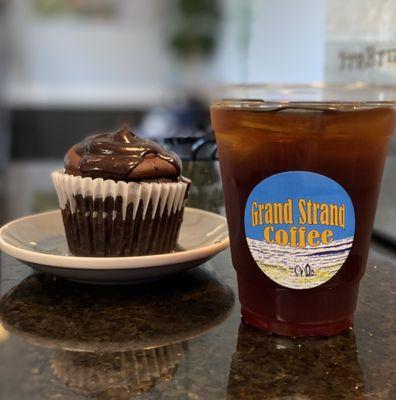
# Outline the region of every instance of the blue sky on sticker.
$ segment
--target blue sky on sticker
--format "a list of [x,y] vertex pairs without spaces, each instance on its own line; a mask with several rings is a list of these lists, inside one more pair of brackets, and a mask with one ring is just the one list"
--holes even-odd
[[[258,240],[263,240],[263,230],[268,224],[252,227],[251,208],[252,202],[265,203],[285,202],[292,197],[293,201],[293,214],[294,224],[280,224],[274,225],[276,229],[284,229],[288,230],[293,226],[305,226],[309,229],[316,229],[320,231],[327,229],[333,230],[335,240],[346,238],[354,235],[355,225],[355,221],[353,205],[349,196],[345,190],[337,183],[331,179],[322,175],[310,172],[298,171],[291,171],[274,175],[260,182],[253,190],[249,196],[245,209],[245,232],[247,237]],[[298,219],[299,219],[298,202],[299,199],[311,200],[312,202],[342,205],[346,204],[346,227],[344,228],[319,224],[315,225],[300,225]]]

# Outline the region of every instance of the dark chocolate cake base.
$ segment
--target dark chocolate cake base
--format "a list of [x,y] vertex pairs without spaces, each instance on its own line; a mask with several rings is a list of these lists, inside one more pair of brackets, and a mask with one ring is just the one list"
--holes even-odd
[[184,208],[168,215],[166,208],[160,216],[159,209],[152,217],[152,204],[150,200],[144,219],[143,215],[143,203],[140,202],[134,219],[133,216],[133,204],[128,204],[125,219],[123,218],[122,207],[123,200],[121,196],[116,198],[110,197],[103,199],[90,196],[84,197],[80,194],[75,196],[76,208],[73,214],[68,201],[62,212],[68,246],[71,253],[78,256],[112,257],[157,254],[170,252],[175,249],[181,224],[183,219]]

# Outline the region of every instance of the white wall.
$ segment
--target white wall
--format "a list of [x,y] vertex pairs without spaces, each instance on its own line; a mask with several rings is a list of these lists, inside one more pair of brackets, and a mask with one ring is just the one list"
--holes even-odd
[[25,98],[42,102],[57,102],[62,96],[65,101],[79,100],[94,104],[103,97],[110,102],[132,101],[136,98],[143,102],[150,101],[160,94],[172,68],[172,61],[164,44],[162,26],[163,17],[161,8],[156,0],[132,0],[120,2],[121,8],[119,17],[107,20],[44,17],[38,18],[31,9],[32,2],[21,0],[12,0],[13,40],[14,51],[11,80],[11,97],[18,102]]
[[251,37],[252,37],[248,63],[248,81],[303,83],[323,80],[324,62],[325,27],[325,0],[252,0],[254,9],[253,21]]
[[[268,82],[305,83],[323,80],[325,35],[325,6],[326,0],[224,0],[227,19],[221,35],[221,44],[217,62],[218,78],[224,82]],[[242,44],[247,36],[250,43],[244,50]],[[250,29],[245,25],[248,17],[252,23]],[[250,16],[246,15],[247,9],[250,4]]]

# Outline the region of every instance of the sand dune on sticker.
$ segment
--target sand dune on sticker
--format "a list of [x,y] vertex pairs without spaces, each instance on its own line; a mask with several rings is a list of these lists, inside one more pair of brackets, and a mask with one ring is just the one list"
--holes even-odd
[[[251,253],[256,262],[266,275],[278,283],[285,286],[297,288],[306,288],[318,286],[333,277],[346,260],[353,242],[353,236],[347,238],[335,241],[328,245],[322,245],[314,248],[310,247],[302,249],[289,246],[281,246],[274,244],[269,244],[263,241],[247,238],[247,242]],[[313,276],[296,275],[296,267],[303,269],[308,264],[313,272]]]

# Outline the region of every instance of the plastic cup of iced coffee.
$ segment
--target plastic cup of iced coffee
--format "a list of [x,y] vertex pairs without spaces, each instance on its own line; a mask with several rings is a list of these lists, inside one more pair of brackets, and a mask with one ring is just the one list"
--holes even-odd
[[216,137],[230,238],[232,261],[237,274],[242,316],[247,323],[265,331],[286,336],[331,336],[348,329],[353,323],[353,316],[357,303],[359,284],[365,270],[383,169],[389,142],[395,127],[396,117],[395,107],[396,89],[389,87],[356,85],[270,86],[229,86],[211,105],[211,118]]

